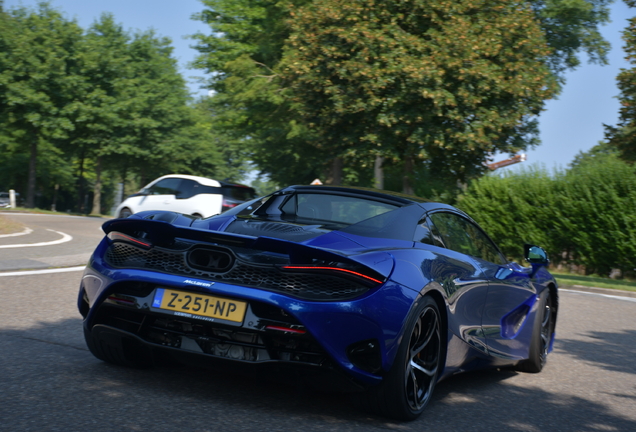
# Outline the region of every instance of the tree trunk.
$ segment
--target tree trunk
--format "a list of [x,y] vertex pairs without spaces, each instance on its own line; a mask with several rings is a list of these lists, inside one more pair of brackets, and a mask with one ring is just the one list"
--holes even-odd
[[341,158],[338,157],[332,160],[330,174],[325,183],[329,185],[341,185],[342,181],[342,175],[343,163]]
[[378,189],[384,189],[384,174],[382,165],[383,165],[384,158],[380,157],[381,156],[376,156],[374,166],[374,179],[375,177],[374,187]]
[[96,178],[94,188],[94,193],[91,214],[97,215],[101,214],[101,191],[102,187],[101,178],[101,157],[97,157],[96,172]]
[[404,170],[403,183],[403,194],[414,195],[414,191],[412,183],[413,173],[413,161],[411,157],[407,156],[404,160]]
[[36,175],[37,148],[37,134],[34,134],[31,144],[28,176],[27,197],[26,208],[34,208],[35,204]]
[[78,196],[78,213],[84,213],[84,186],[83,182],[84,166],[84,153],[82,150],[80,157],[79,173],[78,178],[77,184]]
[[54,194],[52,203],[51,207],[51,211],[56,211],[56,204],[59,188],[59,184],[56,183],[54,187]]

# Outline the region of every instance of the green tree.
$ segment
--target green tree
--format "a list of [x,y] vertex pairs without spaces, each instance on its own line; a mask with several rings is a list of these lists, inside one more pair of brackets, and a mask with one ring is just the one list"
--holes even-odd
[[[93,181],[93,213],[97,212],[100,203],[101,171],[108,171],[125,182],[131,178],[134,185],[144,184],[154,178],[169,172],[188,151],[187,146],[192,142],[192,135],[184,131],[195,126],[194,112],[188,105],[190,99],[183,79],[177,69],[176,61],[172,56],[171,41],[167,38],[158,37],[153,31],[140,32],[130,35],[115,23],[111,15],[105,15],[88,30],[83,49],[83,73],[86,97],[74,106],[77,121],[82,124],[82,130],[72,143],[81,168],[83,160],[88,159],[95,170]],[[80,168],[79,185],[83,184],[81,178],[86,170]]]
[[609,5],[614,0],[528,0],[538,20],[547,43],[551,51],[547,59],[547,64],[560,82],[565,83],[563,72],[576,68],[581,62],[579,52],[584,51],[591,63],[607,64],[607,55],[611,45],[601,36],[598,27],[609,22]]
[[586,152],[581,151],[575,156],[573,160],[569,165],[570,168],[576,168],[583,165],[591,163],[596,160],[604,158],[606,156],[611,155],[618,156],[619,154],[618,150],[615,147],[604,141],[599,141],[599,143]]
[[92,182],[93,194],[92,213],[101,213],[101,194],[103,172],[119,173],[125,179],[126,173],[137,176],[141,183],[169,171],[175,160],[175,155],[184,155],[187,142],[175,138],[194,125],[193,112],[187,105],[189,99],[183,79],[177,70],[176,62],[171,56],[172,50],[169,39],[157,37],[152,31],[131,35],[115,22],[112,15],[105,14],[88,29],[78,46],[81,80],[76,90],[77,97],[67,109],[72,115],[74,130],[64,144],[64,148],[75,157],[77,173],[76,186],[79,212],[87,212],[85,199],[87,186]]
[[[365,23],[349,21],[330,24],[330,31],[318,25],[323,38],[305,30],[311,28],[313,18],[325,24],[345,8],[353,19],[353,10],[366,4],[372,12],[372,21],[365,24],[379,35],[378,20],[385,20],[387,29],[392,18],[396,33],[384,32],[395,44],[401,36],[406,54],[412,48],[408,44],[429,29],[435,31],[436,27],[426,27],[426,18],[415,16],[407,5],[422,2],[357,2],[353,5],[343,5],[338,2],[299,0],[285,3],[272,0],[205,0],[206,9],[196,17],[209,24],[212,31],[211,35],[196,34],[200,53],[196,65],[211,73],[210,85],[216,92],[215,98],[220,116],[225,116],[227,129],[233,129],[238,139],[242,139],[262,171],[271,173],[271,178],[281,183],[305,181],[324,173],[331,160],[335,169],[344,162],[343,181],[369,183],[371,170],[378,155],[388,155],[391,162],[418,165],[421,152],[411,153],[414,158],[399,159],[407,150],[402,142],[382,141],[379,149],[373,147],[376,133],[358,124],[352,114],[328,132],[329,120],[320,113],[311,114],[312,107],[296,91],[306,83],[298,83],[292,89],[284,78],[289,76],[281,61],[283,48],[292,36],[303,47],[313,39],[324,43],[328,31],[336,32],[339,24],[344,32],[362,28]],[[578,65],[577,52],[586,50],[593,61],[605,62],[606,42],[598,35],[597,26],[607,20],[607,0],[553,1],[518,2],[524,22],[528,22],[528,6],[532,10],[550,50],[533,69],[549,68],[554,82],[562,78],[562,71]],[[432,168],[456,169],[455,177],[470,176],[480,172],[483,159],[483,149],[467,148],[459,141],[448,143],[450,149],[425,155]],[[518,148],[536,143],[533,119],[528,117],[518,125],[506,144],[496,143],[496,147]],[[353,110],[363,105],[367,108],[376,101],[363,91],[373,86],[363,75],[353,76],[355,69],[349,64],[347,87],[356,86],[365,100],[345,109]],[[375,40],[358,40],[359,50],[368,49],[378,68],[389,69],[381,62],[388,50]],[[399,108],[410,102],[396,97],[385,101],[388,106],[395,104],[396,110],[392,112],[385,108],[385,121],[408,130],[410,125],[401,124]],[[471,8],[468,1],[447,1],[444,7],[437,1],[438,9]],[[468,34],[479,36],[488,34],[488,23],[478,22]],[[475,74],[469,78],[479,87],[488,85],[488,79]],[[332,147],[338,138],[349,138],[349,147]],[[400,11],[393,18],[381,17],[383,9]],[[337,84],[323,82],[322,93],[338,88]],[[412,32],[410,39],[400,32],[400,25]],[[407,94],[407,89],[391,84],[392,88],[400,88],[399,98]],[[324,60],[330,54],[313,47]],[[470,22],[470,16],[455,16],[459,21]],[[468,74],[477,69],[479,65],[468,65]],[[498,2],[481,2],[489,9]],[[352,100],[356,90],[350,88],[347,93]],[[398,81],[408,74],[399,69]],[[524,29],[517,28],[513,33],[520,37]],[[438,90],[432,79],[429,89]],[[312,84],[314,90],[320,89],[317,81]],[[389,52],[395,60],[401,54]],[[534,60],[541,56],[537,53],[531,53]],[[535,104],[526,111],[537,111]],[[315,118],[322,123],[312,123],[310,118]],[[465,163],[453,163],[458,157]],[[377,48],[383,48],[378,54],[372,51]],[[323,15],[316,13],[317,9],[325,11]],[[522,43],[522,50],[531,51]],[[446,83],[444,90],[453,90]],[[343,130],[342,122],[350,125]],[[293,62],[293,53],[287,59]],[[319,71],[311,70],[316,77]],[[354,38],[348,43],[353,47]]]
[[91,213],[97,214],[101,213],[102,174],[104,169],[117,163],[111,152],[113,147],[117,148],[126,124],[125,112],[129,103],[127,87],[131,85],[131,57],[128,51],[130,37],[121,26],[115,23],[112,15],[104,14],[87,31],[79,45],[79,53],[81,84],[77,90],[78,96],[68,109],[72,112],[75,129],[65,144],[68,152],[76,157],[78,169],[77,179],[78,207],[82,212],[86,173],[93,170],[87,170],[86,163],[94,166],[95,174],[93,184],[93,200]]
[[300,122],[274,70],[280,62],[283,46],[289,35],[288,8],[305,3],[309,0],[294,0],[289,4],[273,0],[203,0],[206,7],[196,18],[210,25],[212,33],[208,35],[200,33],[194,36],[200,54],[193,65],[210,73],[209,87],[215,94],[207,103],[214,116],[214,127],[233,147],[240,148],[244,156],[254,161],[261,171],[269,173],[271,179],[281,184],[292,183],[307,183],[322,175],[327,155],[311,145],[313,137],[307,127]]
[[[28,183],[28,206],[35,206],[35,179],[37,159],[37,196],[41,204],[45,198],[54,208],[59,198],[65,209],[74,208],[81,212],[89,212],[92,186],[92,213],[101,213],[101,207],[110,200],[102,196],[102,190],[113,190],[116,179],[137,185],[169,172],[181,172],[239,180],[247,169],[239,147],[226,145],[214,126],[205,104],[192,104],[182,77],[178,72],[169,39],[160,37],[151,31],[132,33],[123,30],[110,14],[104,14],[85,32],[73,21],[67,20],[43,2],[36,11],[18,7],[6,13],[0,11],[0,157],[3,169],[0,173],[0,182],[9,186]],[[27,177],[24,166],[30,166]]]
[[218,116],[216,108],[211,98],[204,97],[192,104],[193,114],[197,119],[196,130],[198,138],[192,141],[188,155],[184,161],[190,168],[194,174],[235,182],[240,182],[251,168],[242,142],[225,129],[224,119]]
[[109,149],[111,154],[126,158],[125,164],[121,164],[122,170],[131,170],[137,174],[143,183],[161,175],[170,162],[166,157],[173,151],[174,142],[172,138],[179,130],[192,124],[187,104],[189,97],[183,77],[178,73],[176,60],[170,56],[173,49],[168,38],[157,37],[152,31],[135,34],[128,47],[130,58],[129,83],[123,91],[123,97],[128,100],[122,114],[126,121],[122,138],[115,148]]
[[130,177],[137,186],[168,172],[175,172],[239,180],[245,170],[244,163],[230,145],[225,147],[213,130],[212,120],[203,101],[191,104],[185,88],[185,82],[177,71],[176,62],[171,56],[172,50],[169,39],[157,37],[152,31],[130,35],[115,23],[111,15],[106,14],[88,30],[83,46],[82,69],[86,96],[76,103],[77,122],[83,125],[72,144],[81,165],[84,159],[88,157],[96,173],[93,179],[93,213],[99,213],[102,170],[118,173],[123,182]]
[[554,78],[545,64],[549,51],[534,15],[525,2],[482,0],[446,1],[414,0],[398,2],[318,0],[295,13],[289,45],[283,64],[285,78],[291,82],[293,97],[307,123],[314,125],[333,156],[345,158],[360,155],[364,160],[376,156],[402,162],[405,174],[402,190],[413,194],[413,174],[415,166],[429,160],[462,182],[483,173],[486,156],[497,151],[513,153],[535,143],[536,117],[555,91]]
[[258,177],[251,182],[251,186],[256,190],[257,195],[262,196],[267,195],[274,192],[279,189],[281,189],[279,185],[266,178]]
[[0,123],[3,127],[4,142],[10,152],[16,154],[28,152],[28,164],[27,207],[33,207],[35,201],[38,152],[44,148],[51,148],[55,142],[65,139],[74,128],[67,111],[80,80],[78,75],[77,44],[82,35],[82,31],[75,21],[66,20],[58,11],[52,9],[45,3],[41,3],[36,10],[16,8],[2,14],[0,33]]
[[[623,31],[624,49],[626,53],[625,59],[634,67],[627,69],[622,69],[617,78],[617,82],[620,92],[619,99],[620,103],[619,118],[618,124],[614,126],[605,125],[605,136],[609,144],[617,148],[623,159],[632,163],[636,162],[636,17],[632,17],[628,22],[628,27]],[[629,7],[636,7],[636,0],[624,0]]]

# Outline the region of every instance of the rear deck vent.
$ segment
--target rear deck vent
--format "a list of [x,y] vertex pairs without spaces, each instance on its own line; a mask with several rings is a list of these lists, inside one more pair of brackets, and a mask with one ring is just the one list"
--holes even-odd
[[209,248],[195,248],[187,254],[187,262],[191,267],[216,273],[222,273],[228,271],[232,266],[235,260],[233,256],[230,252],[224,250]]

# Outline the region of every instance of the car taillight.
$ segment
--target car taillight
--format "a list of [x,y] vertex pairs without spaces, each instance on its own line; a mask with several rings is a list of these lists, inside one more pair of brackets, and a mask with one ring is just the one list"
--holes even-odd
[[135,245],[141,247],[145,249],[150,249],[153,245],[148,241],[144,239],[140,239],[127,234],[119,232],[113,231],[107,234],[107,236],[112,242],[119,241]]
[[222,204],[222,211],[225,211],[235,207],[239,204],[236,202],[231,201],[224,198]]
[[301,329],[299,328],[287,327],[271,325],[267,325],[265,328],[268,330],[274,330],[289,333],[297,334],[301,334],[301,335],[306,333],[306,330]]
[[385,281],[381,276],[370,270],[367,271],[359,269],[355,270],[343,267],[337,266],[307,265],[285,265],[280,268],[285,271],[289,271],[303,273],[309,273],[328,274],[356,280],[370,286],[375,286],[381,284]]

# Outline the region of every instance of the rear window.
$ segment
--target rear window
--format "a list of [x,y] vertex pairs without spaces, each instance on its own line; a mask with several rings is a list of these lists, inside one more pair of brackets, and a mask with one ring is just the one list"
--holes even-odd
[[417,224],[417,221],[421,218],[424,211],[419,205],[414,204],[398,208],[392,211],[383,213],[377,216],[346,227],[341,230],[343,232],[366,237],[387,238],[409,241],[413,241],[413,238]]
[[348,224],[354,224],[363,220],[369,219],[397,208],[397,206],[386,203],[353,197],[347,196],[323,194],[297,194],[290,198],[281,209],[285,217],[294,216],[298,218],[320,221],[325,221]]
[[237,186],[222,186],[222,192],[225,197],[231,198],[237,200],[243,201],[247,201],[256,197],[255,189],[249,187]]

